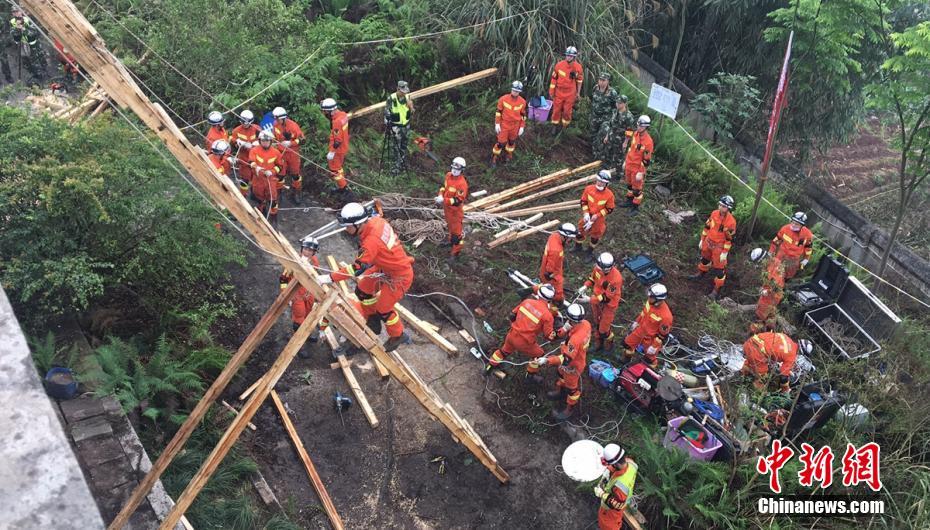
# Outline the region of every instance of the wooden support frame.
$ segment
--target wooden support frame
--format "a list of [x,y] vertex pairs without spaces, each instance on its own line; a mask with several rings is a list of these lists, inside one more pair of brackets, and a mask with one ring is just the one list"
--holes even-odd
[[344,526],[342,520],[331,499],[291,420],[284,406],[277,393],[271,389],[270,394],[276,408],[301,460],[310,479],[313,487],[317,494],[332,525],[335,530],[343,530]]
[[[476,72],[454,79],[450,80],[415,91],[410,92],[407,96],[411,99],[416,99],[489,77],[497,73],[498,69],[493,67]],[[386,106],[386,102],[377,103],[348,113],[348,118],[351,119],[359,117],[378,111]]]
[[[302,260],[290,242],[273,228],[263,215],[249,204],[232,181],[216,172],[203,151],[196,148],[181,132],[162,107],[151,102],[132,78],[125,66],[112,54],[94,28],[70,0],[20,0],[34,19],[71,51],[76,60],[117,106],[131,110],[161,140],[183,168],[213,200],[228,211],[254,239],[256,244],[293,272],[295,279],[321,302],[311,315],[319,316],[328,309],[326,316],[329,322],[359,346],[370,351],[384,366],[421,404],[425,409],[455,435],[501,483],[509,483],[509,477],[480,438],[464,431],[460,422],[446,410],[436,394],[393,352],[386,351],[348,299],[334,287],[324,287],[316,281],[315,272]],[[184,513],[273,386],[275,378],[264,379],[211,455],[191,482],[163,523],[162,528],[172,528]],[[113,529],[122,528],[164,470],[153,466],[109,527]],[[320,319],[309,319],[299,328],[273,367],[287,366],[309,334],[308,322],[315,326]],[[165,468],[172,458],[165,458]]]
[[[381,378],[385,379],[389,377],[389,374],[382,363],[380,363],[376,357],[372,356],[372,360]],[[342,281],[336,282],[348,298],[353,300],[357,299],[354,293],[349,290],[346,280],[340,280]],[[331,271],[339,270],[339,265],[336,260],[332,255],[328,255],[326,259]],[[332,347],[334,350],[338,348],[338,344]],[[347,267],[344,263],[342,267]]]
[[[336,356],[337,362],[350,388],[365,416],[372,428],[377,428],[380,423],[351,369],[351,363],[346,359],[345,355],[340,354]],[[339,344],[334,334],[331,329],[327,328],[322,333],[323,337],[334,353],[338,350]]]
[[533,234],[553,227],[559,224],[560,220],[553,220],[534,226],[528,229],[494,241],[488,244],[488,248],[494,248],[503,244],[518,240]]

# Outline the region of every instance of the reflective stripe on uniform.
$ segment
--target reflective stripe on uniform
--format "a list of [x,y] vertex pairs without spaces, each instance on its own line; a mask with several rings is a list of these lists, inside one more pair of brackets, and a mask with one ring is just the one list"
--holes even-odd
[[530,319],[534,324],[538,324],[540,322],[539,318],[530,312],[526,307],[522,306],[519,307],[519,312]]

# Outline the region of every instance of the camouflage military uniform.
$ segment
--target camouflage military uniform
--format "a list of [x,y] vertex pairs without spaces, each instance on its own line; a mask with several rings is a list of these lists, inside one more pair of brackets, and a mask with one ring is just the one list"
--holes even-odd
[[593,156],[597,159],[604,161],[608,153],[607,148],[603,142],[604,135],[600,134],[602,127],[611,120],[612,115],[615,111],[616,103],[619,97],[617,91],[613,88],[608,86],[606,90],[602,92],[595,87],[592,93],[591,102],[590,122],[589,135]]
[[45,78],[48,60],[45,50],[38,41],[38,31],[33,22],[28,16],[24,16],[20,19],[14,17],[9,20],[9,35],[12,41],[20,49],[14,52],[36,81],[41,81]]
[[388,137],[392,158],[392,173],[396,175],[407,170],[408,139],[410,132],[410,116],[413,111],[413,105],[411,99],[406,95],[410,92],[409,85],[403,81],[398,81],[398,92],[393,93],[387,98],[384,114],[384,121],[388,129]]
[[626,152],[624,145],[627,141],[629,133],[636,128],[635,119],[632,113],[628,110],[622,112],[615,110],[611,119],[603,124],[599,134],[602,140],[607,135],[609,143],[605,146],[606,158],[602,159],[605,163],[605,167],[619,169],[623,164],[625,158]]

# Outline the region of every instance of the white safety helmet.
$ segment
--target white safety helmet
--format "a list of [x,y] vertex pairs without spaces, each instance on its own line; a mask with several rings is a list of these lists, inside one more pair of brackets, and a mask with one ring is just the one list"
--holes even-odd
[[559,226],[558,233],[564,237],[569,238],[575,238],[578,233],[577,229],[575,225],[571,223],[564,223]]
[[524,86],[522,82],[518,80],[516,80],[512,82],[511,89],[519,92],[523,92]]
[[358,202],[351,202],[342,207],[338,218],[338,222],[342,227],[351,226],[357,226],[362,224],[368,220],[371,215],[371,211]]
[[267,140],[268,141],[274,141],[274,135],[269,129],[264,129],[259,132],[258,137],[259,142]]
[[732,210],[735,204],[733,197],[729,195],[725,195],[720,198],[718,204],[724,206],[729,210]]
[[668,291],[665,285],[660,283],[656,283],[647,288],[647,295],[653,298],[657,301],[661,301],[667,299],[668,295]]
[[611,253],[607,252],[603,252],[597,256],[596,263],[601,270],[606,271],[613,267],[615,265],[615,261],[614,257]]
[[552,285],[548,284],[544,284],[538,287],[538,294],[540,298],[548,302],[552,302],[556,296],[556,292]]
[[578,55],[578,52],[576,47],[572,46],[568,46],[565,51],[565,56],[567,56],[574,57]]
[[466,168],[466,162],[464,158],[460,157],[455,157],[451,164],[451,169],[455,169],[462,170]]
[[575,322],[581,322],[585,317],[585,311],[582,305],[577,303],[572,303],[567,309],[567,316],[570,321]]
[[310,249],[316,251],[318,251],[320,247],[320,243],[318,239],[314,237],[306,237],[300,241],[301,245],[301,249]]
[[637,122],[637,126],[644,127],[648,128],[651,124],[651,120],[649,116],[647,115],[642,115],[638,118]]
[[597,173],[596,180],[602,182],[608,184],[612,181],[612,176],[610,172],[606,170],[601,170]]
[[223,155],[229,151],[230,147],[227,141],[220,139],[214,141],[211,145],[211,150],[213,154],[219,155]]
[[322,111],[327,112],[335,111],[338,107],[338,105],[334,98],[326,98],[321,101],[320,105]]
[[284,108],[279,106],[280,107],[275,107],[272,112],[273,117],[276,119],[282,118],[286,118],[287,116],[287,112]]
[[253,112],[250,110],[243,110],[239,116],[241,123],[245,125],[249,125],[253,123],[255,118]]
[[616,466],[620,464],[625,457],[625,451],[619,445],[611,443],[605,446],[602,456],[602,464]]
[[800,339],[797,343],[799,347],[799,351],[804,355],[809,356],[813,351],[813,346],[812,342],[806,339]]
[[808,220],[808,216],[803,212],[799,211],[795,212],[791,218],[791,221],[799,224],[805,226]]
[[224,122],[224,118],[222,113],[218,111],[212,111],[208,114],[207,121],[212,125],[220,125]]
[[751,250],[749,258],[751,262],[756,263],[762,260],[767,255],[767,251],[759,247],[758,247]]

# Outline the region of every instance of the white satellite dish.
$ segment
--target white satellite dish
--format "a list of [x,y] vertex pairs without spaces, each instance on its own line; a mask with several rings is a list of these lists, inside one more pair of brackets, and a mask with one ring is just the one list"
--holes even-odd
[[570,444],[563,453],[561,463],[564,473],[572,479],[579,482],[590,482],[599,479],[606,468],[601,462],[603,447],[598,443],[592,440],[581,440]]

